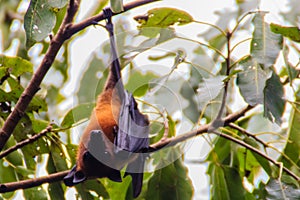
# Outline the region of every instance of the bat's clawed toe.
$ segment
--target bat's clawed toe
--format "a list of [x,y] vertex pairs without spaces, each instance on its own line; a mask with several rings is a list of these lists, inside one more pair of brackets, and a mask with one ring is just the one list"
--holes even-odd
[[86,178],[83,172],[81,171],[76,171],[77,166],[75,165],[71,170],[64,178],[63,180],[66,186],[73,186],[86,180]]

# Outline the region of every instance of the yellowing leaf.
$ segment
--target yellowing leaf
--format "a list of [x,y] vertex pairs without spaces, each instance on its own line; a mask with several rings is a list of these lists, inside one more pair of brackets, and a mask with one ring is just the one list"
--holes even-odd
[[271,23],[270,25],[271,31],[275,33],[280,34],[283,36],[288,38],[296,42],[300,42],[300,29],[297,27],[288,27],[275,24]]
[[184,11],[178,9],[172,8],[163,7],[161,8],[155,8],[148,11],[146,15],[138,16],[137,15],[134,19],[139,23],[140,23],[140,27],[167,27],[175,24],[180,25],[188,24],[189,23],[193,21],[193,19],[191,15]]

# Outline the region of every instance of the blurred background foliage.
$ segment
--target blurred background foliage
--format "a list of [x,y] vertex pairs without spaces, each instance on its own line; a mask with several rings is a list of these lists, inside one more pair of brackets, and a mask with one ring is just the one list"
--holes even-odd
[[[300,49],[299,42],[300,6],[297,0],[287,1],[285,5],[288,9],[280,13],[281,23],[264,20],[270,13],[259,11],[260,3],[256,1],[236,0],[234,9],[219,10],[214,14],[218,17],[214,24],[201,21],[201,16],[191,16],[187,10],[173,9],[170,1],[170,8],[151,9],[144,6],[144,15],[130,11],[134,18],[125,13],[115,19],[118,47],[126,88],[136,96],[141,108],[151,118],[151,143],[157,142],[163,135],[165,127],[164,122],[168,120],[168,137],[185,133],[213,120],[220,108],[224,85],[228,84],[225,115],[239,110],[247,105],[257,106],[244,117],[235,122],[235,126],[221,128],[224,134],[228,134],[258,149],[279,162],[300,177],[300,126],[299,61]],[[72,52],[74,44],[91,29],[98,29],[100,35],[106,32],[99,27],[89,27],[75,35],[64,44],[37,94],[33,99],[5,148],[12,147],[17,143],[40,132],[50,124],[54,126],[54,131],[0,160],[0,183],[14,182],[69,169],[75,162],[75,155],[79,138],[93,108],[97,94],[101,91],[108,73],[109,59],[109,45],[105,34],[97,49],[93,51],[83,67],[79,69]],[[185,153],[191,144],[186,143],[156,152],[148,159],[142,193],[137,199],[300,199],[299,183],[263,157],[228,140],[205,133],[201,138],[205,149],[204,158],[185,160]],[[0,127],[4,123],[46,52],[49,45],[49,35],[56,34],[66,11],[67,1],[28,1],[0,0],[0,7]],[[22,198],[27,199],[100,199],[132,199],[130,178],[126,177],[121,184],[105,179],[91,180],[70,189],[60,182],[45,185],[16,192],[1,194],[0,199]],[[209,178],[206,192],[200,191],[192,183],[187,167],[194,163],[206,166],[206,172]],[[92,5],[83,17],[77,17],[76,22],[98,13],[108,4],[108,0],[91,1]],[[70,81],[72,72],[79,74],[80,80],[75,83]],[[180,33],[183,29],[188,32],[187,36]],[[229,47],[227,31],[231,33]],[[203,151],[203,147],[199,146],[197,152]],[[65,87],[74,89],[66,92]],[[229,63],[225,61],[230,53]],[[191,2],[198,6],[198,1]],[[80,12],[86,8],[82,5]],[[243,130],[253,135],[245,134]]]

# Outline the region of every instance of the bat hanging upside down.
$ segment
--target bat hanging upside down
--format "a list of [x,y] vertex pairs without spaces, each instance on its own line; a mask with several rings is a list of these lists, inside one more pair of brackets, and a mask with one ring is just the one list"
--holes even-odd
[[120,170],[127,164],[125,175],[131,175],[132,179],[133,192],[133,196],[136,197],[140,194],[142,186],[144,164],[147,154],[142,152],[147,152],[149,145],[148,132],[149,134],[149,121],[147,116],[142,114],[137,108],[137,104],[133,96],[125,90],[121,79],[120,64],[118,58],[114,39],[113,26],[111,19],[112,13],[110,9],[102,10],[107,20],[106,28],[110,35],[112,62],[109,75],[103,91],[98,97],[97,103],[91,115],[90,121],[81,138],[78,150],[76,164],[64,179],[64,183],[68,186],[72,186],[82,182],[88,179],[106,177],[114,181],[121,182],[122,180]]

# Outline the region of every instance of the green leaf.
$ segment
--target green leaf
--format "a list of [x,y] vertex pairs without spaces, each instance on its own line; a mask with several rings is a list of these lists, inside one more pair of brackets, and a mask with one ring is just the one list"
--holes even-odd
[[277,24],[271,23],[270,25],[271,31],[277,34],[281,34],[281,35],[290,39],[296,42],[300,42],[300,29],[297,27],[292,27],[282,26]]
[[47,2],[49,5],[50,6],[53,8],[61,9],[61,8],[65,7],[68,1],[69,0],[52,0]]
[[[17,181],[17,179],[15,173],[14,168],[10,166],[9,165],[3,158],[1,161],[0,159],[0,182],[2,183],[13,182]],[[6,199],[11,198],[14,194],[16,192],[11,192],[3,194],[3,197]]]
[[49,173],[52,173],[66,170],[68,169],[66,160],[66,156],[62,153],[63,151],[61,146],[57,146],[61,144],[52,143],[50,146],[49,160],[52,162],[53,160],[53,164],[55,168],[55,171],[49,171]]
[[[300,136],[299,132],[300,128],[300,105],[298,104],[293,104],[293,108],[291,111],[287,133],[288,135],[287,141],[283,151],[283,153],[295,163],[299,164],[300,156],[300,152],[295,150],[300,148]],[[293,165],[290,161],[283,157],[281,157],[280,160],[287,168],[293,167],[291,166]],[[297,95],[296,100],[298,102],[300,101],[300,97],[298,96]]]
[[220,93],[222,90],[224,86],[223,80],[227,77],[225,76],[215,76],[217,77],[203,78],[202,80],[199,84],[199,86],[197,90],[199,96],[198,97],[201,103],[207,103],[211,101],[217,97]]
[[70,144],[70,143],[66,145],[66,148],[68,153],[71,160],[71,164],[74,165],[76,162],[76,156],[78,145]]
[[63,197],[64,195],[64,191],[61,183],[57,182],[53,182],[55,183],[50,183],[48,188],[48,192],[50,197],[50,199],[59,199]]
[[[15,151],[11,153],[5,157],[5,159],[15,166],[19,166],[23,164],[23,158],[22,154],[18,151]],[[10,137],[5,146],[5,149],[13,146],[17,144],[16,143],[14,139],[12,138],[14,137]]]
[[[163,137],[165,130],[164,124],[163,123],[153,122],[150,126],[150,132],[152,137],[151,138],[150,143],[155,143],[159,141]],[[176,134],[176,124],[175,122],[170,115],[167,115],[168,125],[168,137],[174,137]]]
[[230,141],[227,140],[223,138],[218,138],[220,137],[216,138],[215,137],[215,142],[214,149],[212,149],[207,158],[207,160],[212,162],[213,164],[216,163],[229,164],[230,155],[231,149],[231,145]]
[[230,200],[230,196],[227,184],[226,185],[225,175],[223,170],[220,166],[216,165],[213,165],[213,166],[210,173],[209,171],[209,173],[211,177],[211,184],[212,188],[211,189],[212,200],[220,200],[218,199],[226,200]]
[[257,104],[262,104],[264,101],[264,89],[266,85],[266,82],[272,74],[272,71],[271,71],[267,69],[263,69],[256,61],[252,56],[250,56],[243,60],[239,63],[240,67],[243,71],[239,73],[238,72],[237,80],[237,84],[241,93],[245,101],[249,104],[253,106]]
[[[57,152],[57,149],[59,148],[53,147],[56,145],[52,144],[50,148],[55,151],[50,153],[49,156],[46,168],[49,174],[57,172],[61,169],[65,170],[66,168],[66,158],[62,158],[60,155],[58,158],[57,154],[58,156],[60,152]],[[64,197],[64,192],[61,183],[57,182],[55,183],[50,183],[49,186],[48,191],[51,198],[52,199],[60,199],[63,195]],[[58,163],[62,163],[62,159],[65,161],[63,162],[65,163],[61,164]],[[64,166],[62,167],[61,165],[62,165]],[[56,160],[57,159],[59,160]]]
[[80,104],[81,103],[93,102],[96,100],[96,96],[100,93],[104,86],[106,78],[108,75],[109,70],[106,70],[108,66],[104,64],[102,59],[98,58],[95,52],[92,56],[91,60],[88,64],[85,71],[82,74],[79,87],[77,94],[78,99]]
[[98,196],[99,197],[101,197],[105,199],[109,199],[110,196],[109,195],[106,189],[102,183],[100,182],[102,181],[96,180],[85,181],[85,186],[86,190],[90,191],[94,191]]
[[[22,153],[24,157],[25,164],[28,169],[35,170],[36,166],[36,156],[39,155],[46,153],[49,153],[49,150],[47,142],[45,138],[40,138],[40,139],[21,148]],[[22,141],[22,140],[26,139],[32,135],[36,134],[35,133],[32,129],[32,124],[30,118],[26,114],[20,121],[15,129],[13,133],[14,139],[18,142]]]
[[294,185],[287,184],[283,182],[280,183],[279,181],[274,179],[270,179],[267,185],[266,184],[267,199],[277,200],[288,199],[300,199],[300,189],[295,187]]
[[[118,184],[120,184],[109,180],[109,184],[106,185],[106,182],[107,183],[105,178],[101,179],[98,179],[88,180],[76,186],[75,187],[79,194],[78,196],[82,197],[79,199],[87,200],[106,199],[114,199],[112,198],[111,198],[106,188],[111,188],[110,192],[111,191],[113,193],[119,193],[119,194],[123,193],[121,197],[121,198],[116,194],[112,194],[114,195],[118,198],[115,199],[126,199],[124,197],[126,193],[125,191],[124,193],[124,188],[117,188],[114,192],[114,183]],[[127,182],[126,184],[130,183],[130,181],[125,181]],[[123,183],[119,183],[123,186],[124,186]],[[118,192],[115,191],[120,191]]]
[[255,16],[253,20],[253,23],[255,27],[255,29],[253,33],[253,38],[251,42],[251,55],[255,61],[256,62],[263,65],[264,68],[268,68],[274,64],[282,48],[283,44],[283,40],[281,36],[282,35],[275,34],[271,32],[269,24],[265,23],[264,17],[266,13],[264,12],[258,12]]
[[[225,38],[223,34],[220,34],[216,36],[208,40],[210,41],[208,41],[210,45],[211,46],[217,49],[223,49],[225,44],[227,44],[227,41],[226,36]],[[217,60],[220,55],[216,53],[215,52],[214,60]],[[216,29],[213,30],[216,31]]]
[[127,191],[131,184],[131,178],[128,176],[127,176],[121,180],[123,181],[121,182],[116,182],[112,181],[107,178],[103,179],[100,179],[101,182],[105,187],[109,195],[110,199],[125,199]]
[[189,23],[193,21],[193,19],[191,15],[186,12],[182,10],[176,9],[174,8],[162,7],[160,8],[155,8],[148,11],[146,15],[140,16],[136,16],[134,19],[141,25],[138,27],[158,27],[165,28],[172,25],[176,24],[177,25],[184,25]]
[[212,200],[227,199],[229,200],[234,199],[238,200],[243,199],[245,199],[246,192],[243,186],[242,178],[241,177],[237,169],[227,166],[221,166],[218,164],[212,164],[212,165],[209,171],[209,174],[211,178],[211,190]]
[[271,78],[266,81],[266,86],[264,90],[264,115],[266,118],[267,116],[270,121],[274,122],[275,121],[279,126],[282,122],[281,117],[282,117],[284,110],[285,101],[284,100],[284,95],[283,86],[278,75],[273,72]]
[[23,166],[16,166],[15,169],[16,173],[17,172],[19,180],[20,178],[23,179],[29,179],[31,175],[32,177],[34,174],[34,170],[32,170],[28,169]]
[[44,200],[48,200],[47,194],[45,190],[40,186],[36,187],[30,188],[29,189],[23,190],[23,193],[25,197],[25,199],[33,199]]
[[123,2],[123,0],[110,0],[111,10],[115,13],[119,13],[123,11],[124,11]]
[[200,100],[197,98],[195,90],[198,88],[199,84],[202,80],[202,73],[194,67],[192,66],[189,74],[190,78],[187,82],[186,84],[182,84],[180,91],[180,93],[185,100],[189,102],[189,103],[183,110],[184,115],[188,118],[193,122],[196,123],[198,120],[199,116],[199,112],[198,103]]
[[[238,163],[239,165],[238,166],[241,174],[248,179],[248,181],[254,185],[255,183],[254,184],[255,177],[259,176],[261,172],[261,165],[250,151],[244,148],[238,148],[237,155]],[[255,147],[258,144],[250,138],[245,138],[245,142],[254,144]]]
[[230,199],[234,199],[239,200],[245,199],[245,190],[243,186],[242,178],[239,173],[238,170],[232,167],[223,166],[225,167],[223,167],[226,183],[227,187],[230,197]]
[[293,81],[296,77],[297,79],[298,73],[299,75],[299,70],[296,69],[296,67],[294,67],[292,63],[289,62],[289,58],[288,58],[290,54],[290,52],[289,48],[284,48],[283,51],[283,57],[286,68],[283,68],[282,72],[280,73],[280,77],[282,77],[282,73],[287,74],[289,79],[289,83],[292,88],[293,86]]
[[39,95],[35,95],[32,100],[28,106],[26,110],[28,112],[37,111],[35,112],[42,111],[46,111],[48,110],[47,105],[47,104],[44,98],[40,97]]
[[62,94],[61,93],[61,88],[58,88],[52,85],[51,85],[47,87],[47,92],[46,99],[47,97],[48,106],[55,105],[55,106],[59,104],[66,99],[64,95]]
[[269,176],[272,176],[272,173],[273,171],[268,160],[265,159],[265,158],[258,154],[254,152],[251,152],[251,154],[255,157],[257,161],[260,165],[265,171]]
[[[192,199],[193,193],[193,189],[191,181],[188,177],[187,172],[187,168],[184,166],[181,157],[166,167],[156,170],[153,175],[150,179],[148,184],[148,188],[145,199],[153,199],[157,200],[168,199],[183,199],[187,200]],[[178,149],[174,149],[171,151],[175,154],[178,153]]]
[[21,75],[26,72],[28,72],[32,73],[33,71],[33,64],[28,61],[20,57],[13,57],[2,55],[0,55],[0,79],[5,75],[11,74],[15,76],[15,77],[19,77]]
[[85,182],[82,182],[84,183],[75,186],[76,190],[77,190],[78,194],[76,194],[77,199],[79,197],[81,198],[79,199],[86,200],[95,200],[95,197],[89,192],[91,191],[85,190],[84,186]]
[[125,86],[127,90],[134,94],[134,96],[140,97],[145,95],[148,90],[149,86],[149,81],[157,77],[158,76],[150,72],[148,72],[145,74],[144,74],[139,71],[133,71],[130,75],[130,76],[129,80]]
[[77,106],[72,109],[65,115],[63,120],[61,124],[62,127],[70,127],[77,122],[84,120],[88,120],[95,105],[94,103],[85,103]]
[[34,118],[33,114],[28,114],[28,117],[29,115],[32,123],[32,129],[35,133],[39,133],[40,132],[44,129],[49,125],[49,121],[43,120],[39,120]]
[[36,42],[42,41],[45,38],[49,35],[54,27],[56,22],[55,12],[54,11],[47,0],[31,0],[30,4],[24,18],[24,26],[26,34],[26,47],[29,48]]

